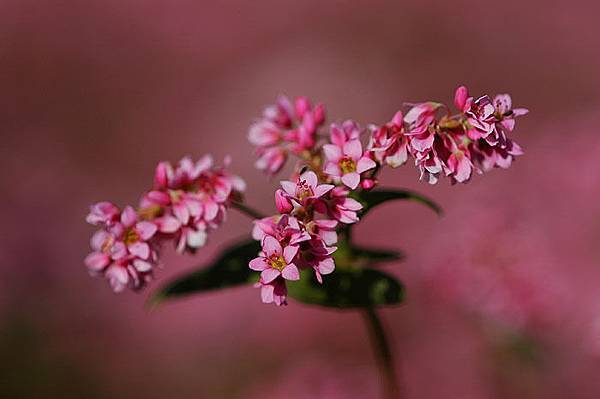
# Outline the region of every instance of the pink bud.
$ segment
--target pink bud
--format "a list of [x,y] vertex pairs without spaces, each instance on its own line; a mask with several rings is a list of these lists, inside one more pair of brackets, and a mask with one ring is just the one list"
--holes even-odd
[[275,193],[275,200],[277,209],[280,213],[285,214],[290,213],[293,209],[293,205],[284,191],[280,189],[278,189]]
[[465,86],[461,86],[456,89],[455,94],[454,103],[457,108],[461,111],[464,111],[465,105],[467,101],[468,95],[468,91],[466,87]]
[[402,126],[403,122],[403,115],[401,111],[397,111],[393,118],[392,119],[392,123],[396,126]]
[[166,162],[160,162],[157,166],[156,168],[154,181],[157,188],[163,188],[167,186],[168,185],[170,165]]
[[295,101],[295,110],[297,115],[299,119],[302,119],[305,114],[310,111],[311,107],[311,105],[309,101],[306,97],[298,97]]
[[361,187],[365,190],[371,190],[377,183],[377,181],[376,180],[367,178],[361,181]]
[[321,125],[325,120],[325,109],[323,104],[317,104],[314,109],[313,112],[314,123],[317,125]]

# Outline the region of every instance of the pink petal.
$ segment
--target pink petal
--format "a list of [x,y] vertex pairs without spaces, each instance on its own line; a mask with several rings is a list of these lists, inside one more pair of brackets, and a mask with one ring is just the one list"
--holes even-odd
[[204,217],[206,221],[210,221],[214,220],[218,213],[219,209],[217,202],[211,201],[210,200],[204,203]]
[[317,226],[322,229],[326,229],[331,230],[336,228],[338,224],[337,220],[321,219],[320,220],[316,220],[314,221]]
[[131,206],[126,206],[121,215],[121,222],[125,227],[129,227],[133,226],[137,219],[137,215],[135,211]]
[[153,269],[152,268],[152,264],[146,261],[140,259],[136,259],[133,261],[133,265],[137,271],[144,273],[144,272],[148,272]]
[[328,175],[337,177],[341,175],[341,171],[337,163],[329,162],[325,164],[324,171]]
[[352,140],[344,144],[343,151],[344,154],[350,156],[352,159],[357,160],[362,156],[362,146],[359,140]]
[[151,191],[146,194],[146,198],[149,200],[153,203],[158,205],[165,206],[169,204],[170,202],[170,197],[167,193],[160,191],[158,191],[154,190],[156,191]]
[[256,271],[262,271],[270,267],[269,266],[269,265],[264,257],[258,257],[253,259],[249,262],[249,268]]
[[468,96],[468,91],[466,87],[465,86],[461,86],[456,89],[455,93],[454,102],[455,105],[458,110],[463,111],[465,110],[465,106]]
[[158,230],[157,226],[153,223],[145,221],[143,221],[136,224],[136,230],[140,235],[141,239],[145,241],[146,240],[150,239],[156,232]]
[[104,269],[110,262],[109,256],[103,253],[99,252],[92,252],[85,258],[84,262],[88,269],[92,271],[99,271]]
[[347,198],[343,201],[342,205],[344,208],[353,211],[358,211],[362,209],[363,205],[359,202],[356,200],[352,198]]
[[322,184],[317,186],[316,187],[314,190],[314,196],[318,198],[324,195],[330,191],[335,187],[334,185],[326,184]]
[[269,284],[267,284],[261,286],[261,299],[263,303],[272,303],[274,300],[274,286]]
[[282,248],[278,240],[271,236],[265,236],[262,243],[262,248],[268,258],[274,255],[281,255],[282,253]]
[[271,282],[281,275],[280,271],[272,268],[264,269],[261,273],[261,281],[266,284]]
[[296,183],[289,181],[285,181],[285,180],[280,182],[281,186],[286,193],[291,196],[294,197],[296,196],[296,187],[297,187]]
[[190,215],[187,206],[181,201],[173,205],[173,212],[175,216],[183,225],[187,224],[189,220]]
[[358,161],[357,166],[357,171],[358,173],[362,173],[368,170],[372,169],[376,167],[376,163],[370,158],[366,156],[364,156]]
[[290,264],[284,268],[281,273],[282,277],[288,280],[292,280],[295,281],[300,279],[300,274],[298,269],[295,264]]
[[142,259],[146,259],[149,257],[150,253],[150,249],[148,244],[144,242],[136,242],[127,246],[130,253],[131,254],[137,257]]
[[332,273],[335,269],[335,263],[333,259],[334,258],[329,257],[319,262],[318,266],[318,270],[320,274],[326,275]]
[[194,198],[187,198],[183,201],[187,208],[191,217],[198,217],[202,215],[202,211],[203,211],[202,205],[199,200],[198,200]]
[[341,180],[346,186],[353,190],[359,185],[360,181],[360,175],[355,172],[351,172],[353,173],[348,173],[342,176]]
[[127,249],[124,243],[122,242],[115,242],[110,249],[110,254],[111,258],[116,260],[124,258],[127,254]]
[[300,180],[304,180],[310,187],[314,189],[317,186],[318,182],[318,178],[316,174],[312,171],[307,171],[300,176]]
[[116,266],[116,265],[108,268],[106,272],[106,276],[109,280],[111,286],[115,292],[119,292],[123,290],[128,282],[129,278],[128,274],[125,268],[121,266]]
[[155,220],[155,224],[156,223],[160,232],[165,233],[173,233],[177,231],[181,227],[181,223],[177,218],[170,216],[165,216]]
[[338,239],[336,231],[332,231],[324,230],[319,232],[319,236],[322,238],[326,245],[332,245],[336,243]]
[[322,146],[326,159],[332,162],[336,162],[337,163],[342,156],[342,152],[340,148],[338,146],[330,144],[326,144]]
[[289,245],[284,248],[283,252],[283,256],[286,262],[286,263],[290,264],[298,252],[299,246]]
[[96,232],[95,232],[90,240],[91,248],[97,251],[101,251],[102,247],[108,239],[110,239],[111,234],[104,230],[100,230]]

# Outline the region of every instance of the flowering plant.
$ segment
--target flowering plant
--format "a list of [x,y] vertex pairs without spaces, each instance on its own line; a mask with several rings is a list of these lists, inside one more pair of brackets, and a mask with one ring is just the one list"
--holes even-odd
[[158,163],[152,188],[142,195],[138,206],[120,209],[109,201],[93,204],[86,221],[100,228],[91,239],[92,253],[84,260],[91,274],[106,278],[114,291],[139,290],[152,280],[163,244],[171,241],[178,252],[193,253],[206,244],[209,233],[222,225],[231,207],[253,218],[251,238],[226,248],[214,262],[163,287],[151,298],[154,303],[184,295],[252,283],[259,289],[262,302],[286,306],[289,297],[304,303],[329,307],[363,309],[380,354],[389,398],[398,394],[384,330],[374,309],[379,306],[401,304],[403,297],[403,285],[392,276],[372,267],[376,264],[401,258],[397,251],[362,247],[352,242],[352,228],[379,204],[394,200],[416,200],[439,213],[441,208],[421,195],[407,190],[379,188],[378,173],[385,167],[397,168],[413,159],[422,180],[434,185],[444,175],[452,184],[468,182],[473,176],[496,167],[507,168],[523,151],[509,136],[515,126],[515,118],[528,112],[522,108],[513,109],[510,95],[470,97],[465,87],[458,87],[454,97],[455,114],[444,104],[433,102],[409,104],[405,112],[399,111],[386,124],[363,127],[351,120],[332,124],[325,133],[325,109],[322,104],[314,105],[303,96],[292,100],[282,96],[249,128],[248,139],[256,148],[256,167],[269,175],[278,174],[291,156],[296,159],[291,178],[282,181],[274,193],[276,213],[266,217],[244,203],[245,182],[229,171],[230,159],[218,167],[209,155],[197,161],[185,157],[175,165],[165,162]]

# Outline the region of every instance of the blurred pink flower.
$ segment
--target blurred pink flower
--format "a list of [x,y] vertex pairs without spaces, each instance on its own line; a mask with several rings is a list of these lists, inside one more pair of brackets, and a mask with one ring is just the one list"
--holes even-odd
[[[159,258],[154,245],[151,241],[157,231],[156,225],[150,222],[138,220],[138,216],[133,208],[128,206],[119,214],[119,221],[112,223],[106,223],[103,229],[95,233],[91,241],[93,252],[85,258],[85,263],[92,275],[101,275],[108,279],[111,286],[115,292],[119,292],[128,286],[133,289],[140,289],[151,277],[152,270]],[[93,206],[93,211],[98,208]]]

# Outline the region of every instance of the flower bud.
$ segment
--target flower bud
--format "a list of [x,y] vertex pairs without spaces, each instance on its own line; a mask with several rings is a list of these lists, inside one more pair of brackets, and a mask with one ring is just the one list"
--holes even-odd
[[289,213],[293,210],[293,206],[291,202],[288,197],[283,190],[279,189],[275,192],[275,200],[277,209],[280,213],[285,214]]
[[377,183],[377,181],[373,179],[368,178],[363,180],[360,182],[361,186],[364,190],[371,190]]

